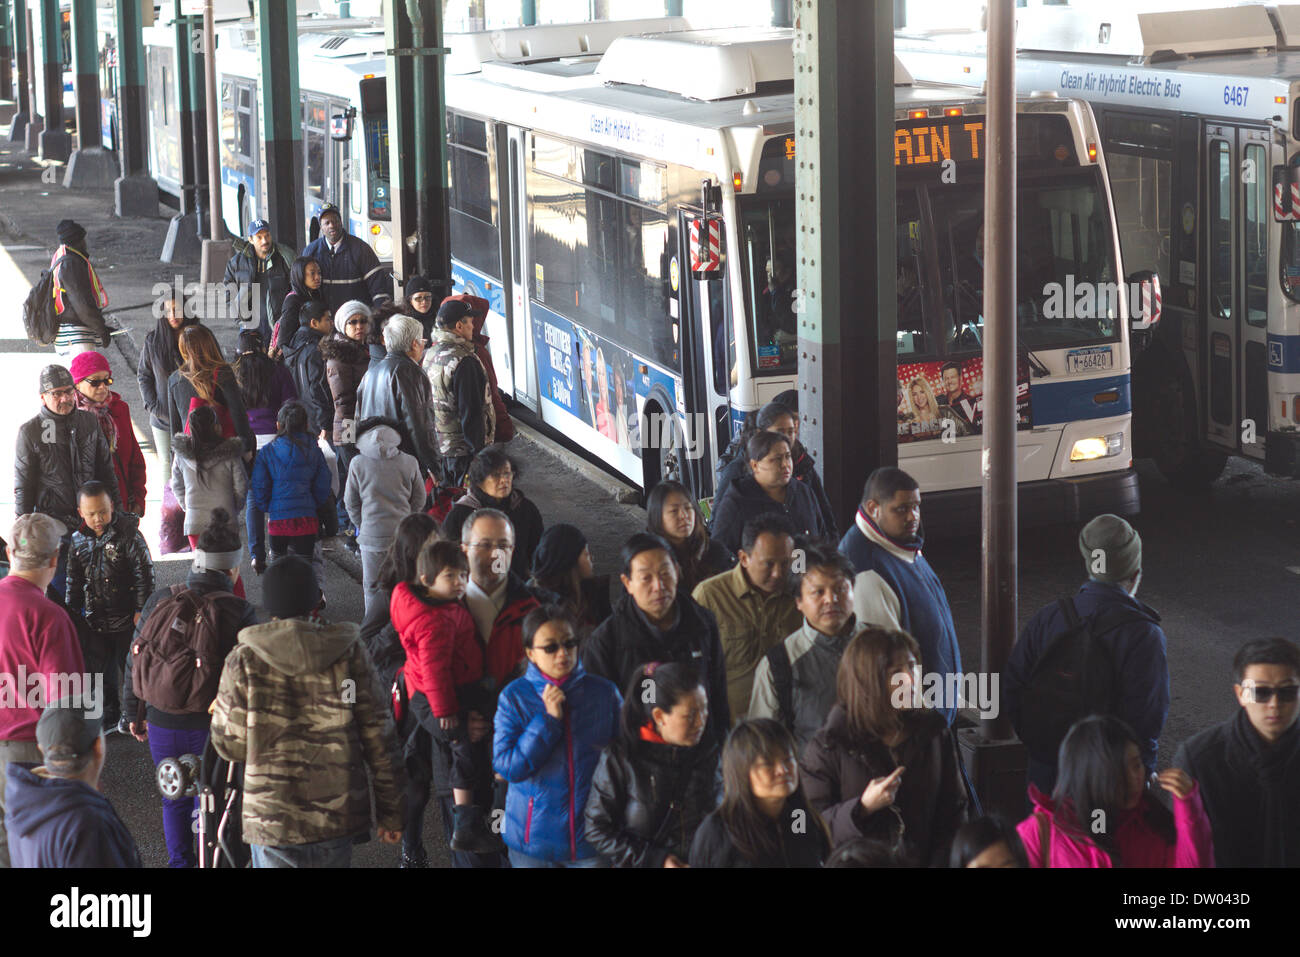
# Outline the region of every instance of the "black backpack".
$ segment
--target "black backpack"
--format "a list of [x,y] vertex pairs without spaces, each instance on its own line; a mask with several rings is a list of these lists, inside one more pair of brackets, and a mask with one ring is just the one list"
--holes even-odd
[[55,342],[60,322],[54,298],[54,282],[53,271],[61,259],[48,269],[43,270],[38,280],[32,287],[24,303],[22,316],[25,330],[31,340],[42,346],[49,346]]
[[1148,616],[1129,608],[1115,608],[1084,620],[1080,618],[1072,598],[1066,597],[1058,602],[1067,626],[1047,643],[1033,667],[1022,696],[1017,732],[1032,754],[1054,763],[1061,743],[1072,726],[1079,720],[1091,714],[1115,714],[1119,689],[1116,664],[1108,650],[1098,639],[1104,634],[1126,623],[1151,620]]

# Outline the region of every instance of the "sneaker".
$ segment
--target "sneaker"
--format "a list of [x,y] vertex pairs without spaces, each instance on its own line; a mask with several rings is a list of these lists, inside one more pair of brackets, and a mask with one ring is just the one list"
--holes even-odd
[[427,856],[421,849],[416,857],[403,850],[399,867],[401,869],[424,869],[430,866]]
[[475,805],[455,805],[454,810],[455,823],[449,849],[457,852],[483,854],[492,854],[504,852],[505,846],[501,839],[488,828],[482,810]]

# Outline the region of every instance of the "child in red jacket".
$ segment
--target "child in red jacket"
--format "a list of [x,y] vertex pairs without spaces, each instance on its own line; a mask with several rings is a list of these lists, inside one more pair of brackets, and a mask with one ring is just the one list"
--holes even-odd
[[400,583],[392,593],[390,616],[406,653],[405,678],[413,713],[434,737],[449,740],[452,757],[449,779],[453,790],[455,820],[451,850],[475,853],[497,853],[504,849],[500,839],[488,829],[482,809],[473,803],[473,795],[491,781],[491,739],[470,742],[467,735],[467,713],[473,709],[487,715],[495,712],[490,678],[485,678],[483,649],[472,617],[463,601],[468,581],[468,562],[459,544],[432,539],[423,546],[416,565],[417,583]]

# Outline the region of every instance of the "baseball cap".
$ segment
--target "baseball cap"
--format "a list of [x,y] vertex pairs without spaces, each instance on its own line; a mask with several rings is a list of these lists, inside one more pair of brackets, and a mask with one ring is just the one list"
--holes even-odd
[[327,203],[320,208],[318,215],[318,219],[322,219],[328,214],[338,215],[341,220],[342,218],[339,208],[336,204],[331,203]]
[[83,708],[74,704],[68,698],[46,707],[36,725],[36,740],[46,760],[70,759],[85,755],[102,733],[102,717],[90,718]]
[[36,512],[20,516],[12,526],[9,547],[10,557],[26,567],[38,567],[47,563],[52,556],[58,552],[63,536],[69,531],[63,523],[46,514]]
[[269,232],[270,228],[269,220],[261,219],[257,219],[250,222],[248,228],[248,236],[251,238],[261,231],[265,230]]
[[42,395],[47,392],[75,386],[71,372],[64,366],[57,364],[50,364],[43,368],[40,374],[39,385],[39,391]]
[[442,303],[438,310],[436,318],[439,326],[446,328],[451,328],[461,321],[472,316],[472,309],[468,303],[461,299],[448,299]]

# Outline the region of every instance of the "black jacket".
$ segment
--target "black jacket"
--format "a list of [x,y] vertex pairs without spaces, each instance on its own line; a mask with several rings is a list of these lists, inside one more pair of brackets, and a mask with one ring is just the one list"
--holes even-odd
[[719,811],[712,812],[701,824],[696,833],[690,852],[689,865],[693,868],[819,868],[830,853],[830,845],[824,830],[810,819],[806,808],[800,808],[792,797],[782,815],[785,821],[793,820],[796,815],[802,815],[807,827],[797,828],[784,824],[777,829],[781,839],[781,855],[752,862],[744,857],[733,842]]
[[[243,443],[245,452],[256,452],[256,438],[250,426],[240,390],[232,370],[227,365],[218,373],[215,397],[227,410],[233,423],[236,433]],[[167,387],[170,402],[171,434],[185,433],[192,400],[199,395],[187,378],[178,370],[170,376]]]
[[400,450],[416,457],[423,472],[438,472],[439,460],[432,411],[432,390],[428,379],[418,364],[405,355],[389,352],[380,362],[372,361],[358,387],[356,411],[358,422],[373,417],[382,417],[398,422],[401,439]]
[[491,497],[478,488],[472,488],[456,502],[443,523],[443,534],[448,540],[459,541],[463,524],[472,513],[480,508],[493,508],[504,512],[510,519],[515,531],[515,547],[512,558],[511,571],[522,579],[528,579],[532,563],[532,559],[544,530],[543,518],[536,505],[517,488],[513,489],[509,498],[504,500]]
[[143,609],[154,589],[153,566],[148,546],[139,530],[139,518],[120,510],[99,538],[83,523],[73,535],[67,563],[67,606],[70,612],[83,613],[92,630],[101,633],[126,631],[134,628],[133,615]]
[[[808,486],[816,501],[829,537],[838,538],[837,522],[812,458],[801,445],[796,443],[794,451],[794,477]],[[751,474],[745,456],[728,448],[729,457],[724,454],[717,467],[714,501],[720,503],[726,491],[735,480]]]
[[687,862],[694,836],[704,818],[720,804],[723,794],[719,745],[709,738],[690,748],[643,740],[632,742],[620,738],[604,749],[588,794],[585,816],[585,835],[590,844],[617,867],[662,867],[669,853]]
[[110,342],[109,333],[90,279],[89,265],[84,245],[72,246],[57,271],[63,288],[64,311],[59,315],[60,325],[80,325],[89,329],[100,338],[100,347],[107,348]]
[[77,490],[89,480],[99,480],[109,488],[115,509],[121,509],[121,504],[111,452],[98,421],[93,413],[75,408],[68,416],[57,416],[43,406],[39,413],[20,427],[15,451],[15,480],[16,514],[21,515],[36,512],[47,514],[65,524],[70,531],[81,523],[77,508]]
[[787,488],[785,504],[779,503],[766,494],[751,474],[735,480],[728,488],[722,499],[713,509],[714,518],[713,537],[734,553],[739,551],[744,526],[747,521],[767,512],[783,513],[790,519],[797,533],[811,540],[826,539],[828,532],[814,494],[805,483],[792,478]]
[[[146,708],[144,716],[149,724],[173,730],[189,730],[206,729],[210,722],[210,714],[179,714],[162,711],[136,697],[132,683],[133,654],[134,644],[158,603],[173,596],[169,587],[160,589],[150,596],[143,610],[124,664],[121,714],[133,722],[138,721],[142,708]],[[242,629],[258,623],[254,607],[243,599],[229,599],[222,602],[222,619],[218,627],[223,639],[229,640],[224,653],[228,654],[236,646],[238,633]],[[220,571],[198,571],[190,569],[184,585],[201,596],[216,591],[231,592],[232,583],[229,577]]]
[[1236,716],[1199,733],[1181,744],[1173,762],[1196,780],[1213,833],[1215,862],[1217,867],[1294,867],[1300,864],[1300,724],[1295,724],[1274,743],[1268,746],[1254,729],[1244,708],[1238,708]]
[[288,345],[284,347],[284,357],[293,377],[296,389],[309,414],[311,435],[316,436],[323,430],[332,430],[334,419],[334,406],[325,371],[325,362],[319,347],[326,336],[307,325],[300,327]]
[[356,300],[368,305],[377,306],[392,298],[391,270],[383,266],[368,242],[346,233],[340,241],[337,253],[332,252],[323,233],[303,249],[302,256],[316,260],[320,266],[322,278],[322,290],[332,313],[348,301]]
[[[179,368],[183,361],[178,349],[177,338],[165,317],[159,319],[155,328],[147,334],[139,357],[137,377],[145,409],[149,413],[151,425],[165,432],[171,428],[171,416],[168,384],[171,374]],[[198,323],[197,317],[184,320],[182,327]]]
[[252,243],[248,243],[243,249],[228,260],[224,276],[224,283],[238,285],[242,296],[244,287],[258,282],[261,287],[253,292],[249,301],[255,314],[260,316],[260,325],[270,328],[279,319],[283,303],[290,290],[290,260],[285,258],[285,252],[278,246],[274,247],[265,263],[260,260]]
[[679,661],[692,664],[699,674],[708,699],[709,716],[706,734],[722,744],[731,725],[728,703],[725,659],[714,614],[679,592],[675,607],[678,619],[674,627],[664,634],[649,624],[630,595],[625,594],[616,604],[612,615],[592,632],[581,650],[582,663],[588,673],[607,678],[623,691],[639,668],[649,662]]
[[696,585],[708,578],[729,570],[736,565],[736,557],[726,547],[715,538],[708,536],[702,549],[693,554],[683,554],[683,549],[674,547],[680,570],[678,594],[692,594]]

